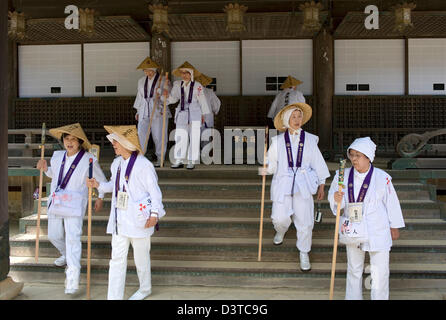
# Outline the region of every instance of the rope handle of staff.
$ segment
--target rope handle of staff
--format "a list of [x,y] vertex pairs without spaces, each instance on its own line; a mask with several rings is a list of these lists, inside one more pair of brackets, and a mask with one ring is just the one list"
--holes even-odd
[[[42,202],[41,204],[42,197],[43,175],[43,168],[40,168],[39,183],[38,203],[37,218],[36,238],[35,247],[35,260],[36,264],[38,262],[39,254],[40,229],[40,221]],[[41,155],[40,160],[44,160],[45,143],[46,131],[46,125],[44,122],[42,125],[41,141],[41,145],[39,146],[41,150]]]
[[158,88],[159,90],[162,81],[162,77],[161,75],[161,79],[158,80],[158,82],[156,90],[155,99],[150,117],[150,119],[147,133],[143,150],[145,154],[146,150],[150,136],[151,131],[151,127],[155,111],[156,111],[158,104],[160,95],[158,92]]
[[[90,298],[90,291],[91,269],[91,235],[92,213],[92,187],[88,187],[88,226],[87,249],[87,288],[86,293],[88,301]],[[93,179],[93,158],[89,158],[89,179]]]
[[[258,257],[257,261],[261,261],[262,248],[263,228],[264,203],[265,194],[266,176],[264,173],[262,176],[262,189],[261,202],[260,223],[259,236]],[[266,157],[267,153],[268,135],[268,126],[266,126],[265,131],[265,140],[264,149],[263,166],[263,170],[267,169],[266,168]]]
[[[338,233],[340,217],[341,202],[337,202],[337,210],[335,227],[334,234],[334,241],[333,250],[332,263],[331,276],[330,285],[329,300],[333,300],[334,288],[335,273],[336,267],[337,249],[338,241]],[[342,192],[343,187],[344,175],[344,171],[346,160],[341,158],[340,162],[339,167],[338,192]]]
[[[166,116],[166,110],[167,96],[164,100],[163,113],[163,120],[162,135],[161,154],[161,161],[160,166],[162,169],[164,162],[164,148],[165,134]],[[168,71],[167,73],[166,71],[165,76],[164,90],[167,90],[168,88]]]

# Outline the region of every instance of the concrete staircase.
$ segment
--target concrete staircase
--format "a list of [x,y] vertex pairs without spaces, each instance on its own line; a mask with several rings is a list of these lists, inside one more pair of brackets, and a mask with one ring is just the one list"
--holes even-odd
[[[296,239],[295,228],[291,226],[281,246],[273,246],[272,241],[274,233],[270,218],[271,204],[269,193],[271,177],[267,179],[263,240],[262,261],[257,262],[261,187],[261,179],[257,174],[257,166],[199,166],[194,170],[162,168],[157,170],[167,215],[160,221],[160,229],[152,238],[152,285],[196,285],[238,287],[269,287],[326,289],[328,293],[330,278],[335,217],[330,213],[327,200],[322,201],[323,221],[315,224],[313,235],[313,246],[310,255],[313,270],[305,273],[298,268],[298,252],[295,245]],[[390,170],[394,184],[399,196],[406,223],[399,240],[395,241],[390,256],[391,288],[406,289],[446,288],[446,223],[442,204],[436,201],[436,188],[423,182],[429,178],[429,170]],[[20,233],[10,238],[11,258],[11,274],[19,281],[64,283],[64,269],[52,265],[58,253],[48,240],[47,231],[46,200],[41,216],[40,257],[37,264],[34,259],[36,222],[37,212],[20,220]],[[111,236],[105,233],[110,206],[110,198],[106,198],[102,212],[92,215],[92,284],[107,284]],[[345,287],[346,259],[345,246],[339,245],[335,288],[342,291]],[[87,230],[87,221],[85,217],[83,237],[82,283],[86,282]],[[137,278],[131,249],[129,251],[127,283],[137,285]],[[109,168],[109,164],[103,164],[102,168]],[[331,179],[327,183],[327,193]],[[104,170],[108,177],[108,170]]]

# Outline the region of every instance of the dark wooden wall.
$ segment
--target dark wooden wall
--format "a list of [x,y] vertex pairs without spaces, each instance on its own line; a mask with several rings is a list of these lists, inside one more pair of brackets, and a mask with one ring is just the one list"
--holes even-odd
[[[404,135],[415,132],[423,133],[427,131],[446,127],[446,97],[442,96],[333,96],[333,134],[331,138],[333,143],[333,150],[337,152],[343,152],[354,139],[361,136],[370,136],[378,146],[378,154],[384,154],[396,155],[395,146]],[[14,104],[14,120],[15,128],[40,128],[43,121],[50,128],[76,122],[80,122],[87,132],[88,137],[97,143],[105,136],[104,124],[113,125],[135,124],[133,104],[134,97],[107,97],[101,98],[15,99]],[[264,126],[268,124],[266,116],[274,96],[221,96],[222,105],[220,111],[215,120],[216,129],[221,130],[226,126]],[[304,129],[315,134],[319,133],[317,126],[317,116],[318,104],[313,96],[306,96],[306,100],[313,108],[313,118],[305,125]],[[438,137],[433,143],[446,143],[446,137]],[[174,128],[172,118],[169,124],[169,131]],[[98,131],[93,138],[91,129]],[[169,106],[173,114],[175,105]]]

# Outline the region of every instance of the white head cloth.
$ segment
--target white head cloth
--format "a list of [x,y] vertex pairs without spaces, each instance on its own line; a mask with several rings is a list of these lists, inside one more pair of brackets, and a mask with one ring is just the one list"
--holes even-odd
[[193,69],[187,68],[181,68],[180,71],[184,70],[190,73],[191,75],[191,81],[194,81],[194,73]]
[[136,146],[135,146],[128,141],[129,140],[124,139],[115,133],[111,133],[106,136],[109,141],[112,142],[115,140],[119,142],[124,148],[130,151],[134,151],[137,150]]
[[290,109],[284,112],[283,117],[283,124],[284,124],[286,128],[290,128],[289,121],[290,118],[292,113],[296,110],[299,110],[303,115],[303,111],[300,108],[296,107],[291,109]]
[[375,155],[376,148],[376,144],[372,141],[370,137],[365,137],[361,138],[358,138],[354,140],[347,150],[347,157],[349,154],[349,149],[353,149],[362,153],[368,157],[371,163],[372,162],[373,162]]

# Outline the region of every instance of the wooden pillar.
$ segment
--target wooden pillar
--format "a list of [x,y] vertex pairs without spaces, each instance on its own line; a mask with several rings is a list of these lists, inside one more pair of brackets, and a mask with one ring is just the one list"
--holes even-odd
[[320,32],[316,37],[314,43],[315,58],[314,65],[316,69],[315,75],[316,77],[315,82],[314,95],[316,96],[317,106],[316,110],[317,126],[319,139],[319,147],[325,156],[332,155],[332,145],[333,133],[332,129],[333,121],[333,105],[334,83],[334,40],[330,28],[323,27]]
[[[6,279],[10,269],[9,254],[9,224],[8,201],[8,151],[7,147],[8,111],[8,99],[9,95],[8,76],[8,72],[0,72],[0,282]],[[9,70],[8,65],[8,42],[7,33],[8,11],[8,1],[0,1],[0,70]]]
[[9,85],[8,110],[8,128],[15,129],[14,107],[14,99],[18,97],[18,47],[16,42],[10,39],[8,42],[8,69],[7,69]]
[[152,39],[150,49],[150,55],[153,60],[160,65],[164,72],[169,72],[169,78],[171,79],[170,73],[171,71],[171,43],[170,38],[163,34],[157,33],[152,34]]

